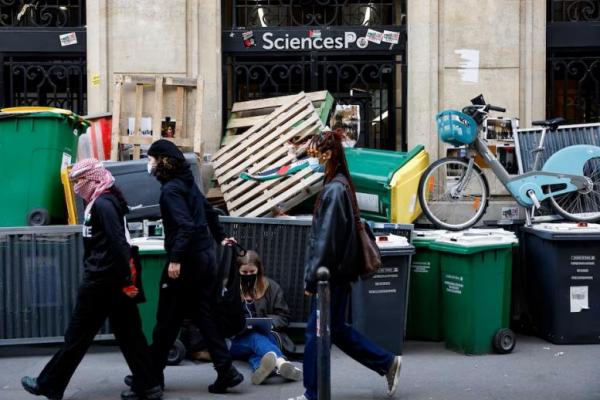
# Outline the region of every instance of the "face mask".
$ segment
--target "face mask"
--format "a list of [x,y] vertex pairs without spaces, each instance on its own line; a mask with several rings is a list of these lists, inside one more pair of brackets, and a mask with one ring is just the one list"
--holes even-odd
[[242,290],[245,292],[249,292],[253,290],[255,286],[257,279],[257,274],[252,274],[248,275],[240,275],[240,279]]
[[153,175],[154,175],[156,169],[156,165],[152,163],[149,161],[147,164],[147,170],[148,174]]

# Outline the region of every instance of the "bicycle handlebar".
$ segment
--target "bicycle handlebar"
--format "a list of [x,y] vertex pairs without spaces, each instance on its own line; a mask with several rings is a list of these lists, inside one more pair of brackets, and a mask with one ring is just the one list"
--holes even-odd
[[489,110],[498,112],[502,112],[502,113],[506,112],[506,109],[502,107],[490,105],[488,104],[486,108]]

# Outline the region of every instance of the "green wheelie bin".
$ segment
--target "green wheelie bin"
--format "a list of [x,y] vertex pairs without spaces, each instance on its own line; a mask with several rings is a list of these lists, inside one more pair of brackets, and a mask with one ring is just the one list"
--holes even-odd
[[[159,287],[161,276],[167,260],[164,248],[163,240],[142,238],[136,238],[132,240],[132,245],[138,246],[142,267],[142,283],[144,290],[146,301],[138,305],[144,334],[149,344],[151,344],[153,331],[156,324],[156,316],[158,307],[159,293]],[[168,365],[177,365],[185,358],[186,352],[186,348],[180,340],[176,340],[168,356]]]
[[440,252],[440,259],[442,275],[443,325],[446,347],[467,354],[482,354],[494,351],[503,354],[513,351],[516,341],[514,333],[509,329],[510,315],[512,248],[519,243],[517,238],[504,232],[500,234],[478,234],[470,232],[446,235],[429,245],[431,249]]
[[0,113],[0,168],[2,172],[0,179],[3,194],[0,198],[0,226],[48,225],[52,222],[64,223],[66,219],[66,205],[61,178],[61,170],[76,159],[78,136],[85,131],[88,123],[77,115],[67,110],[44,107],[19,107],[3,109]]
[[412,258],[410,274],[410,286],[408,306],[407,329],[407,339],[427,341],[443,341],[442,299],[440,253],[430,248],[430,244],[448,232],[443,230],[414,230],[413,235],[413,246],[417,249]]

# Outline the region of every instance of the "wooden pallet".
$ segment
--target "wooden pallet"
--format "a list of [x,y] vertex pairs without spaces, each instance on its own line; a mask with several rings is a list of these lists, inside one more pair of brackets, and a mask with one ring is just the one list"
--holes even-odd
[[236,137],[213,156],[213,164],[216,176],[231,216],[239,216],[258,217],[270,215],[275,207],[279,205],[286,211],[317,192],[322,186],[323,173],[315,173],[309,167],[294,174],[283,178],[261,182],[243,180],[238,176],[245,171],[254,174],[272,167],[297,161],[296,154],[290,150],[289,142],[301,138],[307,138],[319,132],[324,126],[311,101],[304,93],[288,97],[285,102],[269,115],[262,118],[249,129]]
[[[228,120],[222,143],[222,145],[228,144],[235,136],[259,122],[266,116],[270,114],[294,97],[294,94],[289,96],[285,96],[239,102],[233,104]],[[328,117],[334,103],[334,99],[328,91],[320,91],[306,93],[307,98],[312,102],[319,115],[323,125],[328,125]]]
[[[176,112],[175,116],[177,123],[176,133],[178,137],[167,139],[173,141],[177,146],[192,149],[195,153],[200,154],[202,145],[201,134],[203,103],[203,79],[199,76],[195,78],[167,77],[160,75],[151,76],[114,74],[112,141],[111,160],[118,161],[120,144],[128,144],[133,145],[133,159],[140,159],[140,145],[147,145],[161,138],[161,123],[164,117],[164,108],[163,95],[165,89],[171,87],[176,89]],[[135,85],[135,113],[134,134],[125,136],[121,131],[122,119],[128,116],[122,116],[121,109],[125,89],[125,85]],[[154,100],[152,116],[152,136],[141,136],[140,131],[143,108],[143,98],[145,89],[154,89]],[[187,90],[195,90],[196,104],[194,115],[194,126],[191,133],[186,132],[186,94]]]

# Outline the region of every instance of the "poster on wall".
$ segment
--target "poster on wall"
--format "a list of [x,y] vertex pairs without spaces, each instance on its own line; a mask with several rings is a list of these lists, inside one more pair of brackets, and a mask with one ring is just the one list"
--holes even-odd
[[346,139],[343,144],[347,147],[354,147],[358,141],[360,136],[360,105],[347,105],[337,104],[330,122],[332,129],[342,128],[346,133]]

